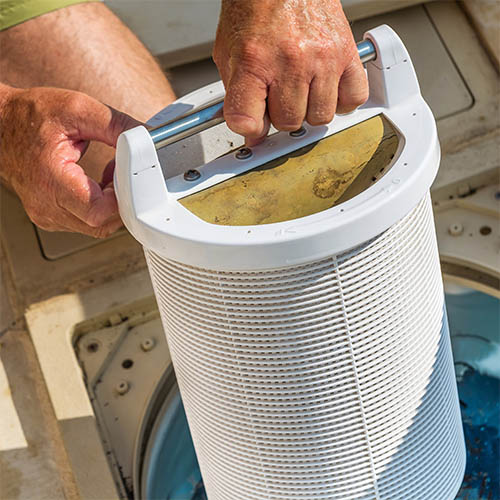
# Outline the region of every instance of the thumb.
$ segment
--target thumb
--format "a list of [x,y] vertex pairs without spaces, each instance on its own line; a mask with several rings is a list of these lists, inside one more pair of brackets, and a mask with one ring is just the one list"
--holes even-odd
[[72,101],[76,101],[73,105],[73,109],[69,109],[69,116],[73,130],[80,140],[87,141],[96,141],[104,143],[112,147],[115,147],[119,135],[124,131],[142,124],[142,123],[126,114],[114,109],[87,95],[79,93]]
[[111,183],[113,182],[114,173],[115,167],[115,159],[112,159],[106,166],[103,172],[102,177],[100,184],[103,189]]
[[248,147],[253,147],[259,144],[264,141],[269,132],[271,124],[268,112],[266,111],[264,118],[264,128],[262,132],[259,136],[245,137],[245,145]]
[[230,78],[227,86],[224,104],[224,117],[229,128],[234,132],[243,135],[247,138],[259,138],[265,133],[267,124],[265,119],[267,91],[267,84],[256,76],[242,69],[237,69]]

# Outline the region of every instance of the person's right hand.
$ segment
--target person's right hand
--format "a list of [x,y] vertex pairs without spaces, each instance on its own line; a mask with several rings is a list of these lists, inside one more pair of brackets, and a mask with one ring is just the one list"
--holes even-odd
[[141,124],[127,115],[117,111],[82,93],[52,88],[15,89],[0,84],[0,176],[19,196],[29,217],[37,226],[49,231],[67,231],[81,233],[100,238],[106,237],[118,229],[122,224],[118,211],[111,175],[112,164],[108,166],[100,184],[90,178],[78,164],[90,141],[98,141],[114,147],[120,132]]
[[251,146],[261,141],[268,134],[270,121],[279,131],[292,131],[298,129],[305,119],[312,126],[328,124],[336,113],[349,113],[364,103],[368,97],[368,85],[366,75],[359,57],[349,24],[343,12],[340,0],[223,0],[213,55],[226,89],[224,105],[224,114],[228,127],[235,132],[245,136],[247,145]]

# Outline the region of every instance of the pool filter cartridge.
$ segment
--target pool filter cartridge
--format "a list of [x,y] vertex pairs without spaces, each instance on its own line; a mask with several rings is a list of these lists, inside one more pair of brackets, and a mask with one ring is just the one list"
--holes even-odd
[[195,111],[153,132],[141,126],[123,133],[118,142],[115,184],[121,215],[129,231],[143,246],[198,460],[209,500],[347,499],[366,500],[453,500],[460,486],[465,468],[465,448],[447,323],[443,287],[429,189],[437,171],[440,157],[435,121],[421,95],[409,55],[398,36],[386,25],[365,33],[364,49],[374,49],[366,68],[370,86],[370,101],[350,115],[338,116],[326,127],[305,126],[295,134],[276,133],[257,147],[230,152],[182,175],[169,176],[169,161],[176,162],[176,154],[160,165],[155,145],[172,143],[180,129],[204,129],[203,120],[221,123],[220,115],[204,116],[214,110],[213,100],[223,98],[222,84],[216,83],[177,101],[169,112]]

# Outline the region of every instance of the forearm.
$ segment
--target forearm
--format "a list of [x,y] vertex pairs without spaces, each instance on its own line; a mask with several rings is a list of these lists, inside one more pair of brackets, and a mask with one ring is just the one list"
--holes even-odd
[[[241,26],[241,19],[251,19],[258,23],[257,28],[261,27],[264,32],[269,26],[272,19],[278,20],[281,27],[291,33],[298,27],[303,26],[313,30],[318,26],[323,33],[328,32],[332,29],[346,30],[343,20],[343,10],[340,0],[222,0],[221,7],[221,13],[229,12],[230,14],[225,21],[235,25]],[[301,12],[301,16],[296,16],[297,12]]]
[[8,85],[24,88],[47,86],[80,91],[144,121],[174,100],[174,94],[165,76],[151,54],[137,38],[103,3],[82,3],[51,12],[0,32],[0,70],[1,80]]
[[118,228],[120,224],[112,183],[114,148],[119,133],[140,123],[110,107],[122,110],[145,121],[175,99],[170,85],[151,55],[130,30],[102,3],[89,3],[75,5],[45,14],[0,32],[0,178],[7,181],[19,197],[32,221],[45,230],[74,231],[98,237],[106,236]]
[[[167,79],[152,56],[132,32],[103,3],[83,3],[51,12],[0,32],[0,76],[4,83],[18,88],[48,87],[77,90],[95,98],[142,121],[146,121],[173,101],[175,97]],[[92,142],[79,163],[90,177],[101,182],[104,167],[114,156],[114,150],[103,144]]]

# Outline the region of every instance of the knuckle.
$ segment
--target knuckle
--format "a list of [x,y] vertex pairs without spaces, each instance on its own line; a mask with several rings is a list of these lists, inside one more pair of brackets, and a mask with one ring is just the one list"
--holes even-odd
[[235,62],[234,67],[238,69],[238,73],[244,72],[249,73],[262,80],[266,80],[269,71],[272,65],[268,64],[269,60],[269,49],[259,41],[253,40],[245,40],[231,55],[231,59]]
[[318,126],[323,125],[330,123],[333,119],[335,114],[335,109],[319,109],[307,115],[307,121],[310,125],[314,126]]
[[96,228],[92,230],[92,236],[97,239],[104,239],[111,235],[114,231],[108,226],[102,226]]
[[288,95],[275,96],[269,100],[270,112],[271,110],[270,117],[273,124],[279,131],[291,131],[296,130],[301,127],[305,117],[305,110],[308,103]]
[[361,105],[366,102],[369,96],[369,92],[367,84],[363,84],[358,88],[353,91],[351,95],[351,103],[357,106]]
[[85,223],[91,227],[94,228],[99,229],[105,221],[104,219],[104,215],[98,212],[90,210],[85,218]]
[[272,123],[278,131],[293,131],[299,129],[302,125],[304,117],[299,115],[295,113],[289,113],[272,117]]
[[336,65],[343,56],[342,52],[338,50],[337,45],[331,40],[322,40],[322,43],[316,46],[315,51],[315,57],[321,60],[325,60],[332,61]]
[[267,55],[267,48],[258,40],[253,39],[249,39],[241,42],[238,46],[234,54],[240,62],[244,62],[250,64],[261,59]]
[[290,132],[299,129],[302,125],[302,120],[298,119],[292,120],[286,120],[278,119],[273,122],[273,124],[277,130],[282,131],[288,131]]
[[355,102],[356,102],[358,106],[363,104],[368,100],[369,96],[369,91],[368,86],[366,83],[363,88],[355,98]]
[[48,218],[41,214],[39,210],[35,208],[25,206],[25,209],[28,216],[33,224],[42,229],[49,231],[53,230],[53,226]]
[[91,204],[86,212],[84,221],[88,225],[93,228],[100,229],[114,216],[116,215],[116,212],[112,210],[108,207],[104,207],[99,201],[103,201],[101,197],[97,203]]
[[67,111],[73,114],[78,115],[82,114],[86,108],[86,97],[81,93],[72,91],[68,91],[67,97],[66,98],[65,107]]
[[368,90],[360,89],[362,90],[352,91],[346,96],[341,96],[339,99],[339,108],[350,111],[354,110],[360,106],[365,103],[368,97]]
[[312,126],[316,126],[325,125],[332,121],[333,117],[334,116],[318,115],[314,115],[316,116],[309,117],[307,121]]
[[297,43],[293,41],[284,41],[279,46],[279,53],[284,62],[289,66],[295,67],[303,65],[305,61],[305,55],[303,47]]
[[96,230],[92,231],[92,236],[97,239],[103,239],[107,237],[108,235],[106,230],[102,228],[97,228]]

